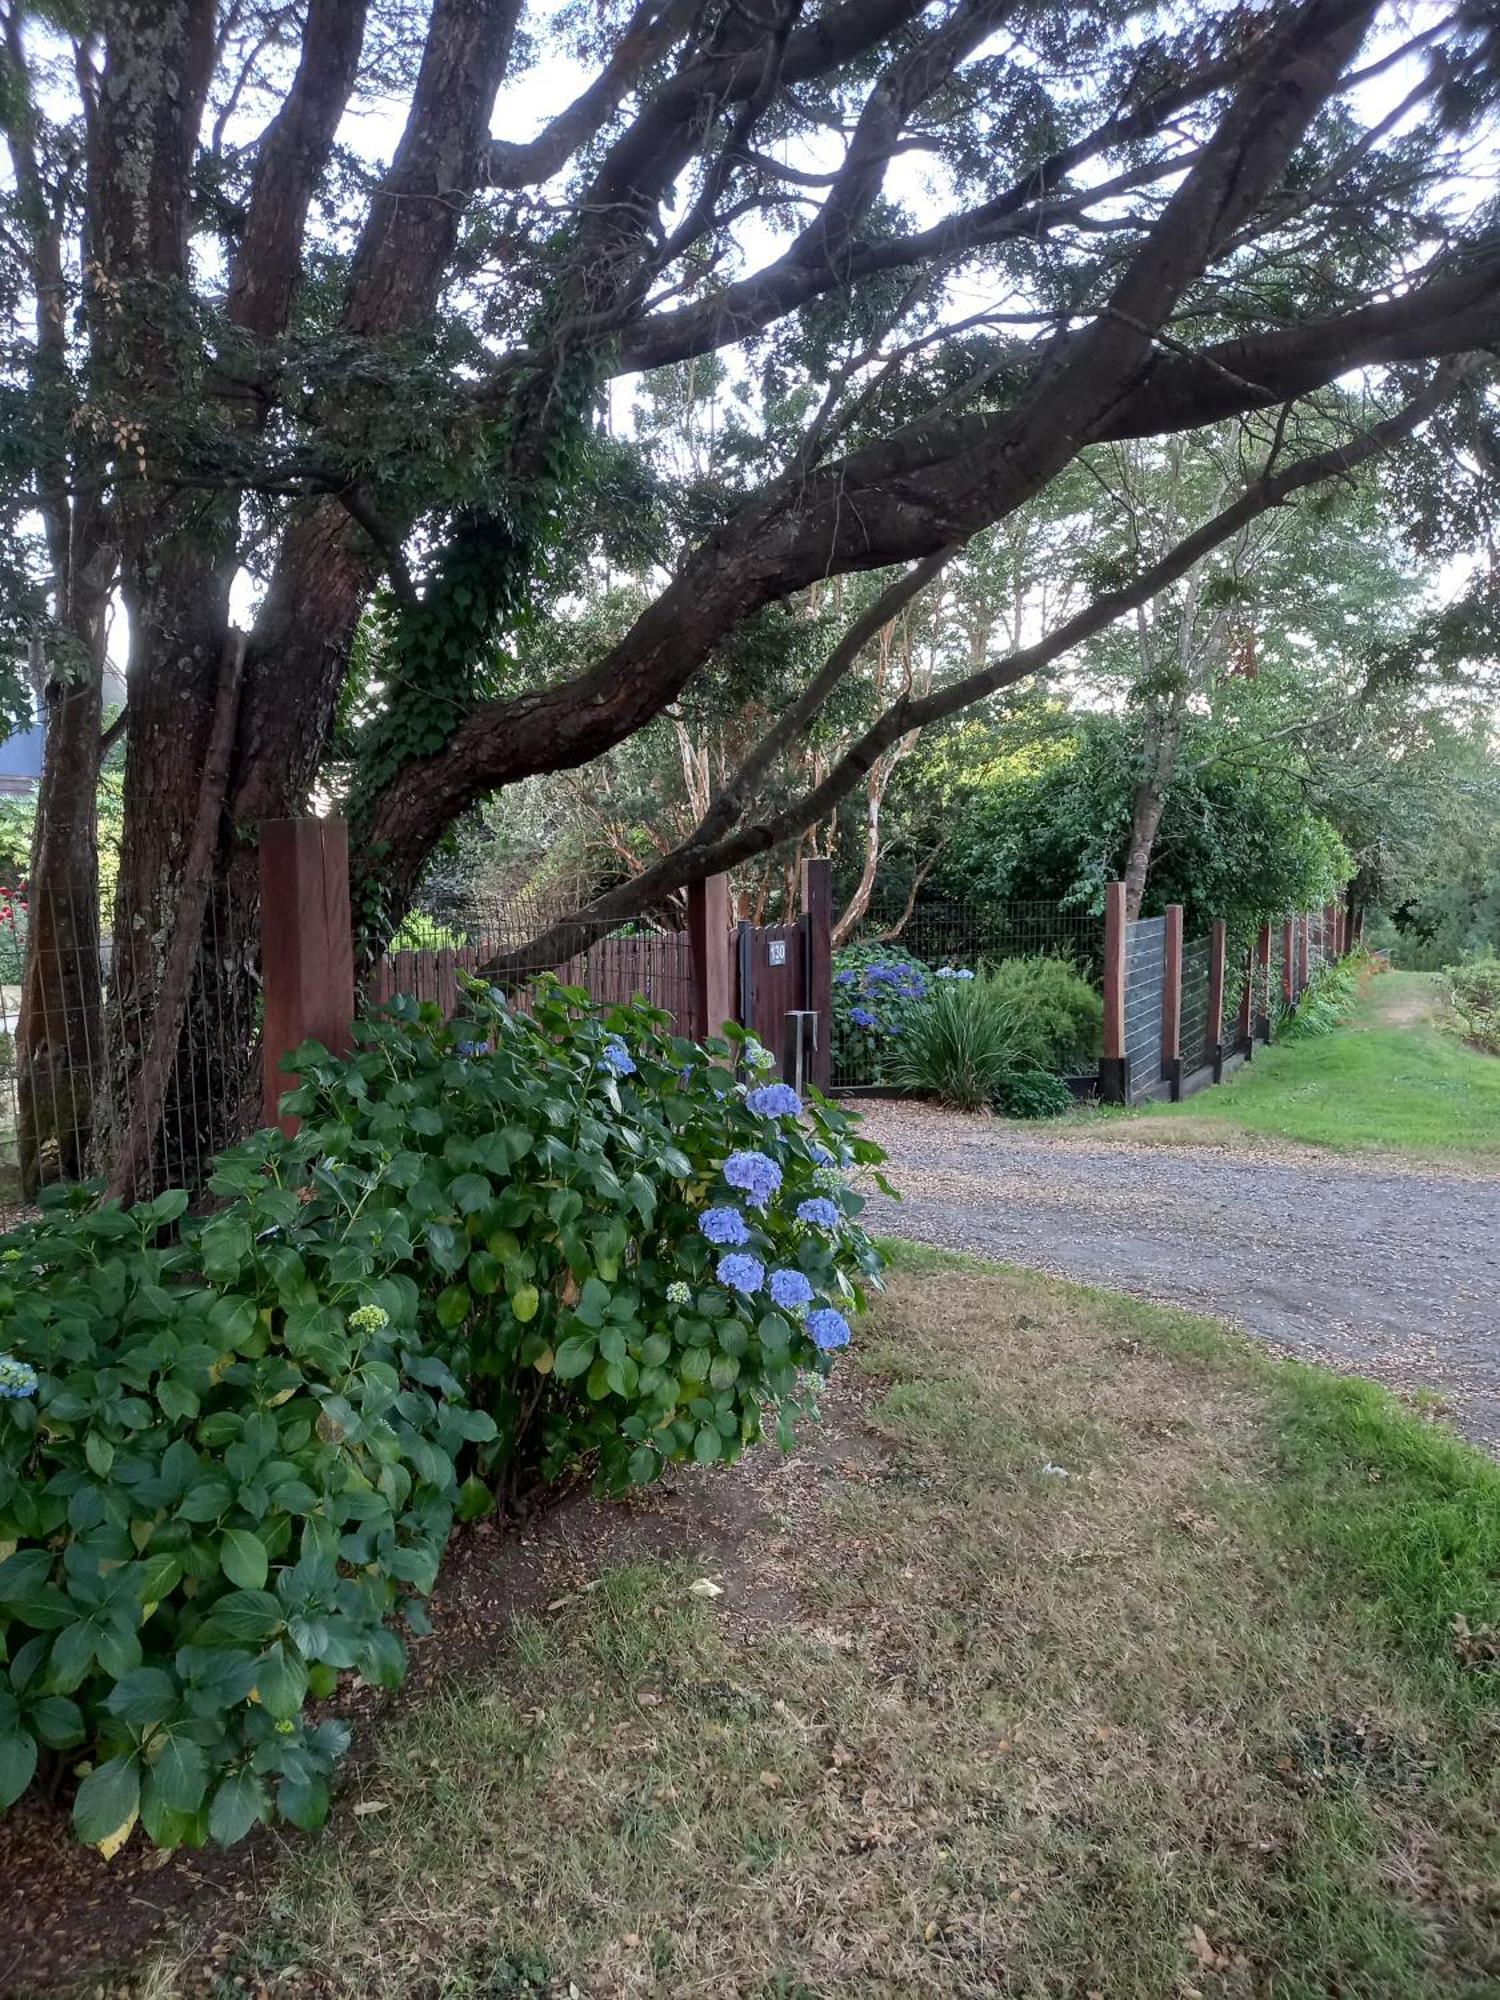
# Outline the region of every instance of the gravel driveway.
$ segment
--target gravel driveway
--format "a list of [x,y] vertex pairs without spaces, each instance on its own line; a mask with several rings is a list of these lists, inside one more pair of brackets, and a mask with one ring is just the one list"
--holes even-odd
[[1460,1428],[1500,1452],[1500,1178],[1350,1160],[1319,1154],[1139,1143],[1098,1129],[1033,1133],[919,1105],[864,1104],[865,1132],[887,1148],[901,1204],[875,1197],[867,1219],[879,1231],[1009,1261],[1220,1316],[1288,1351],[1403,1388],[1431,1387],[1443,1393]]

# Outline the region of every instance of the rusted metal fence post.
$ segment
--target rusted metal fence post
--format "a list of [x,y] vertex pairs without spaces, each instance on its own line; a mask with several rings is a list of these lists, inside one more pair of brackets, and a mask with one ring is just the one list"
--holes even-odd
[[807,1061],[806,1080],[826,1093],[831,1081],[832,1005],[832,861],[827,857],[811,857],[802,864],[801,893],[805,975],[804,1008],[815,1016],[813,1048]]
[[1181,1094],[1181,1017],[1184,908],[1179,904],[1170,904],[1165,912],[1164,963],[1161,1044],[1161,1078],[1168,1083],[1172,1100],[1177,1101]]
[[1126,963],[1128,926],[1126,916],[1126,884],[1122,881],[1108,883],[1106,891],[1103,967],[1104,1016],[1098,1093],[1103,1103],[1126,1104],[1130,1099],[1129,1061],[1125,1036]]
[[719,1034],[732,1011],[730,987],[730,905],[728,877],[718,873],[689,885],[687,904],[691,1014],[689,1033],[701,1040]]
[[317,1040],[338,1054],[350,1048],[355,1005],[353,943],[349,885],[347,825],[340,819],[263,820],[259,826],[264,1021],[263,1038],[263,1113],[265,1122],[294,1133],[296,1118],[277,1118],[278,1097],[294,1083],[280,1068],[282,1058],[307,1040]]
[[1208,1010],[1206,1042],[1212,1066],[1213,1082],[1222,1082],[1224,1056],[1223,1033],[1227,940],[1227,922],[1221,919],[1212,921],[1210,935]]

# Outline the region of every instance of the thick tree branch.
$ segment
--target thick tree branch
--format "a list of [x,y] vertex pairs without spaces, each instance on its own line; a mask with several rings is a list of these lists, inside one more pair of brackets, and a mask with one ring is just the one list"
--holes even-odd
[[759,608],[826,573],[883,567],[962,542],[1029,499],[1083,447],[1128,417],[1131,388],[1153,360],[1153,335],[1187,286],[1283,171],[1289,156],[1358,44],[1371,10],[1350,0],[1308,0],[1281,34],[1271,39],[1197,162],[1170,199],[1110,297],[1110,310],[1043,365],[1011,411],[913,426],[890,440],[809,474],[796,465],[709,539],[615,649],[579,680],[483,708],[461,725],[443,751],[408,765],[371,804],[363,832],[387,879],[408,885],[442,828],[481,793],[524,773],[582,763],[644,724],[680,691],[722,637]]
[[512,190],[541,184],[560,172],[581,148],[602,129],[642,73],[656,61],[689,26],[698,9],[698,0],[640,0],[607,63],[591,84],[530,141],[491,140],[484,175],[488,185]]
[[260,139],[244,230],[230,263],[226,310],[232,322],[266,339],[282,331],[286,324],[299,272],[302,246],[309,204],[326,170],[335,134],[356,78],[369,0],[310,0],[297,71],[284,102]]
[[[1309,456],[1252,483],[1239,498],[1123,586],[1100,595],[1040,641],[923,696],[905,695],[887,708],[815,786],[768,818],[719,837],[700,838],[701,829],[629,882],[618,886],[523,946],[493,959],[481,970],[498,977],[567,957],[605,924],[640,914],[688,883],[734,867],[791,839],[838,806],[889,748],[913,732],[945,718],[1045,668],[1174,583],[1254,519],[1310,487],[1345,475],[1407,440],[1482,362],[1482,357],[1466,357],[1439,370],[1430,385],[1392,417],[1345,444]],[[718,825],[722,817],[710,809],[702,825]]]

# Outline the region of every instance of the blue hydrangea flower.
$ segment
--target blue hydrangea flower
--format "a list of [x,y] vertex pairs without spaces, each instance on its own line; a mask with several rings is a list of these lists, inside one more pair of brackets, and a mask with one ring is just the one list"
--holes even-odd
[[805,1324],[809,1336],[821,1351],[828,1352],[847,1346],[850,1339],[850,1330],[847,1320],[836,1309],[824,1307],[808,1314]]
[[745,1045],[742,1057],[743,1065],[749,1070],[762,1073],[775,1067],[776,1059],[772,1051],[757,1041],[752,1040]]
[[720,1259],[716,1269],[716,1275],[720,1283],[744,1294],[752,1294],[759,1290],[765,1278],[764,1268],[759,1259],[745,1253],[733,1252]]
[[744,1193],[753,1208],[763,1210],[781,1186],[782,1176],[780,1167],[764,1153],[752,1150],[742,1150],[729,1155],[721,1171],[728,1185]]
[[38,1378],[35,1369],[29,1364],[9,1354],[0,1354],[0,1398],[17,1400],[29,1398],[35,1395],[38,1387]]
[[870,1010],[860,1006],[851,1008],[849,1019],[855,1025],[862,1028],[873,1028],[878,1025],[876,1016]]
[[746,1098],[746,1106],[754,1115],[774,1118],[799,1116],[803,1107],[795,1089],[784,1083],[778,1082],[760,1086],[750,1091]]
[[793,1310],[810,1303],[813,1297],[813,1288],[807,1277],[800,1271],[788,1268],[773,1270],[770,1277],[770,1291],[774,1304],[784,1310]]
[[834,984],[846,987],[855,984],[858,976],[852,969],[846,969],[838,972],[834,977]]
[[749,1230],[744,1218],[736,1208],[729,1206],[718,1206],[703,1211],[698,1220],[698,1230],[709,1242],[719,1246],[737,1246],[745,1244],[749,1239]]
[[675,1306],[685,1306],[691,1303],[691,1288],[685,1281],[676,1280],[669,1283],[666,1288],[666,1301]]
[[834,1202],[826,1197],[814,1196],[806,1199],[799,1204],[796,1212],[798,1219],[808,1226],[831,1230],[837,1227],[840,1219],[840,1211]]
[[606,1043],[600,1060],[599,1067],[610,1072],[618,1078],[636,1073],[637,1065],[622,1041],[615,1039]]
[[834,1161],[834,1156],[827,1148],[817,1141],[810,1141],[808,1149],[815,1164],[822,1166],[831,1165]]

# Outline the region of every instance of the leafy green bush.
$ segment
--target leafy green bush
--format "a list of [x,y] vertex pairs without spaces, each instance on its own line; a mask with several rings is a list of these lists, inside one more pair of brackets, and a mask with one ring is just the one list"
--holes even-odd
[[1285,1013],[1277,1030],[1278,1038],[1294,1040],[1327,1034],[1343,1024],[1353,1007],[1364,972],[1363,962],[1354,956],[1341,961],[1327,963],[1315,969],[1295,1009]]
[[877,1264],[840,1162],[877,1160],[837,1112],[814,1106],[804,1127],[784,1085],[736,1086],[732,1072],[642,1010],[595,1016],[583,994],[552,986],[525,1018],[478,988],[460,1021],[407,1001],[360,1029],[353,1056],[298,1050],[297,1137],[265,1131],[221,1160],[212,1184],[225,1205],[208,1220],[189,1219],[181,1192],[121,1212],[67,1192],[0,1253],[0,1636],[0,1805],[16,1799],[42,1768],[88,1763],[73,1809],[78,1834],[112,1852],[137,1819],[159,1845],[235,1840],[264,1818],[316,1825],[347,1730],[304,1711],[346,1672],[389,1686],[405,1671],[398,1620],[419,1631],[451,1521],[487,1510],[493,1482],[590,1463],[606,1488],[648,1481],[671,1459],[732,1460],[770,1415],[783,1445],[816,1389]]
[[1466,1037],[1481,1049],[1500,1056],[1500,958],[1486,957],[1447,969],[1452,1004]]
[[974,1110],[994,1104],[1015,1072],[1031,1069],[1025,1033],[1013,996],[1000,989],[990,977],[949,981],[936,988],[928,1002],[914,1013],[890,1070],[892,1081],[914,1090],[930,1093],[956,1108]]
[[1074,1100],[1066,1081],[1051,1071],[1022,1068],[1012,1072],[1002,1080],[995,1097],[995,1108],[1006,1116],[1019,1119],[1054,1117],[1071,1110]]
[[1103,1016],[1103,998],[1069,960],[1054,954],[1038,954],[1001,961],[987,974],[992,989],[1012,1001],[1017,1030],[1035,1069],[1055,1076],[1080,1073],[1098,1064]]
[[834,954],[832,985],[832,1058],[835,1074],[864,1084],[896,1081],[892,1073],[904,1034],[933,991],[933,976],[923,961],[890,944],[845,946]]
[[328,1774],[347,1737],[342,1724],[304,1719],[305,1697],[329,1692],[342,1669],[391,1686],[404,1672],[404,1649],[387,1622],[402,1611],[416,1625],[450,1526],[462,1445],[494,1434],[492,1420],[463,1406],[457,1382],[417,1345],[418,1286],[395,1272],[401,1235],[365,1209],[362,1190],[332,1168],[311,1203],[278,1169],[301,1161],[278,1135],[263,1150],[269,1170],[223,1215],[203,1226],[185,1218],[187,1195],[175,1191],[128,1211],[88,1209],[79,1194],[7,1240],[0,1296],[5,1401],[0,1406],[0,1626],[10,1673],[0,1685],[0,1805],[30,1785],[41,1752],[84,1752],[91,1762],[73,1807],[79,1836],[112,1849],[139,1817],[158,1845],[236,1839],[273,1812],[300,1827],[319,1823],[328,1806]]
[[[879,1263],[854,1219],[862,1205],[836,1163],[880,1159],[837,1109],[814,1103],[804,1124],[769,1107],[797,1103],[783,1084],[734,1085],[726,1042],[703,1048],[663,1033],[664,1016],[644,1009],[614,1009],[600,1020],[582,992],[551,983],[522,1015],[471,982],[466,1013],[445,1024],[436,1008],[404,1002],[360,1030],[361,1047],[347,1060],[310,1047],[295,1054],[304,1085],[287,1097],[315,1151],[366,1186],[365,1215],[388,1214],[409,1233],[400,1263],[431,1299],[424,1337],[500,1424],[482,1467],[488,1477],[551,1476],[589,1457],[608,1491],[652,1480],[670,1460],[731,1461],[759,1435],[768,1408],[786,1444],[821,1360],[818,1313],[863,1305],[862,1281]],[[804,1315],[770,1297],[777,1280],[784,1296],[806,1292]],[[730,1264],[736,1254],[760,1276]]]

